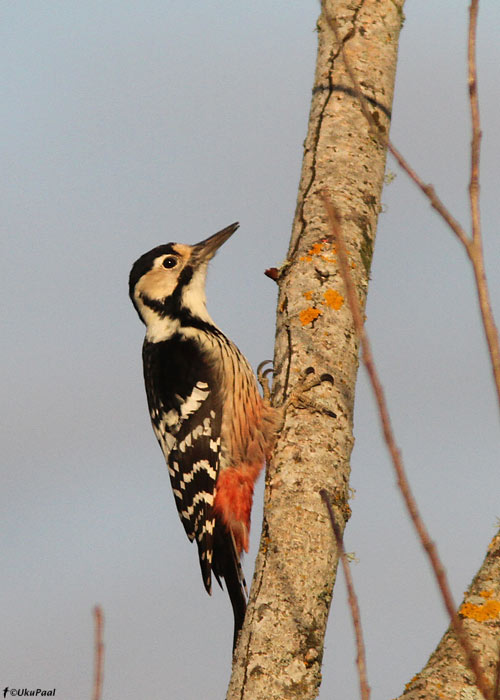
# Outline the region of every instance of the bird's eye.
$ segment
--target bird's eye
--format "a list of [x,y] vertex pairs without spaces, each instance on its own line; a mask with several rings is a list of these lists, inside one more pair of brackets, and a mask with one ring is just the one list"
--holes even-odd
[[169,256],[164,259],[162,263],[165,268],[172,268],[176,266],[178,261],[176,257],[172,256]]

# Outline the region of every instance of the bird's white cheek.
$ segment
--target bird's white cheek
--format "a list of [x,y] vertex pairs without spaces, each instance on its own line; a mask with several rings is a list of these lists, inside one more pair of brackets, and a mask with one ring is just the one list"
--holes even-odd
[[140,279],[136,287],[136,296],[142,294],[154,300],[162,300],[171,295],[175,288],[177,280],[177,276],[162,268],[156,268],[151,270]]

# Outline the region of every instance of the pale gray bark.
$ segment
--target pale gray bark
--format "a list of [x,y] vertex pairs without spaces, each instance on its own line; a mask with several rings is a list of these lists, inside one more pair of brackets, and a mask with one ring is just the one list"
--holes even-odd
[[[500,531],[491,541],[484,561],[465,596],[459,612],[464,621],[466,630],[490,685],[493,697],[498,697],[498,678],[500,651]],[[463,652],[453,631],[448,629],[424,669],[409,682],[399,700],[415,700],[423,698],[427,700],[481,700],[483,697],[474,685],[474,677],[465,664]]]
[[[320,191],[326,188],[340,215],[355,284],[364,307],[385,167],[385,150],[371,132],[343,63],[342,52],[324,12],[336,20],[345,51],[366,97],[375,122],[384,134],[389,128],[403,0],[334,0],[325,4],[318,22],[318,58],[295,218],[287,260],[280,270],[273,398],[278,405],[293,397],[285,406],[285,418],[273,459],[267,470],[263,530],[245,625],[237,649],[227,699],[268,700],[275,698],[315,698],[320,684],[323,642],[336,572],[338,556],[328,515],[319,493],[322,488],[330,493],[342,531],[349,516],[349,460],[353,444],[352,427],[355,380],[358,366],[358,347]],[[305,369],[312,367],[317,378],[327,375],[319,385],[299,395],[298,383]]]

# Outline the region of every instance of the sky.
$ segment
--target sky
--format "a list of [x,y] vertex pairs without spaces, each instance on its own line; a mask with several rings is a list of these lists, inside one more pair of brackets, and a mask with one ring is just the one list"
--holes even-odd
[[[2,342],[0,347],[2,448],[0,537],[2,563],[0,687],[56,689],[59,700],[91,698],[93,650],[92,606],[102,604],[105,617],[105,699],[162,698],[221,700],[230,672],[232,615],[226,594],[216,589],[210,599],[203,589],[195,548],[188,543],[176,513],[164,462],[150,427],[142,381],[141,350],[143,329],[128,299],[128,273],[136,257],[167,241],[194,243],[236,220],[242,227],[212,262],[207,288],[209,309],[217,324],[239,345],[254,367],[273,353],[276,287],[262,272],[284,261],[293,218],[314,72],[317,2],[198,0],[21,1],[3,4],[0,37],[3,92],[0,113],[2,140]],[[499,519],[499,418],[471,274],[462,248],[391,159],[387,170],[396,176],[384,190],[367,307],[367,326],[412,487],[447,570],[457,603],[481,562]],[[356,555],[353,571],[366,640],[369,681],[374,699],[395,697],[427,660],[448,624],[431,572],[402,506],[367,382],[361,370],[356,394],[355,445],[352,457],[353,514],[345,534],[346,549]],[[467,194],[470,132],[466,77],[467,1],[429,3],[407,0],[401,39],[391,137],[425,181],[432,182],[455,216],[468,227]],[[478,41],[479,87],[482,128],[482,219],[491,297],[498,317],[500,313],[500,240],[497,234],[500,146],[497,118],[500,101],[500,6],[496,0],[481,0]],[[358,697],[354,643],[343,581],[339,573],[327,636],[320,699]],[[251,550],[244,567],[250,579],[258,544],[262,488],[256,495]]]

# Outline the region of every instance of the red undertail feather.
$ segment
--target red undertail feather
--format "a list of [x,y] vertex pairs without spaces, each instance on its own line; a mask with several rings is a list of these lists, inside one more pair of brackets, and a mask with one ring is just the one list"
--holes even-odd
[[250,518],[255,483],[265,463],[272,451],[281,414],[260,397],[255,386],[252,390],[248,389],[244,410],[237,406],[230,406],[230,419],[227,433],[231,451],[232,463],[221,468],[217,479],[214,506],[215,512],[233,536],[238,554],[244,550],[248,552],[249,544]]
[[237,467],[229,467],[220,472],[217,482],[214,509],[232,534],[239,554],[243,549],[248,553],[249,543],[250,519],[253,497],[254,485],[263,465],[262,461],[250,464],[242,464]]

